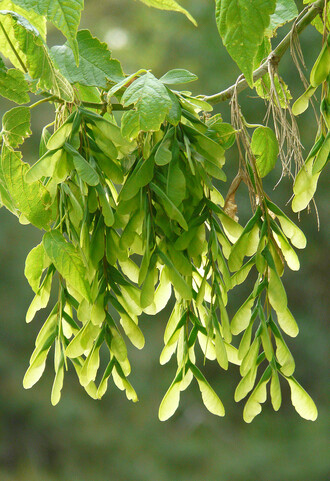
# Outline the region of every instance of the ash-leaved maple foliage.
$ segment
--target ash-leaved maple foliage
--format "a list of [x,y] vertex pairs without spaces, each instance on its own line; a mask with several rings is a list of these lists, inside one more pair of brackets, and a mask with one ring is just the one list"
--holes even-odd
[[[18,217],[21,224],[31,223],[43,232],[41,241],[27,256],[24,273],[35,294],[25,320],[30,323],[38,311],[47,307],[49,314],[39,332],[23,384],[30,389],[42,376],[49,353],[53,352],[55,376],[50,401],[55,405],[60,400],[65,372],[73,366],[82,386],[92,398],[99,399],[105,394],[110,378],[134,403],[139,398],[129,380],[131,369],[126,342],[141,350],[145,344],[141,314],[157,315],[171,298],[175,305],[164,329],[164,346],[159,359],[163,366],[175,355],[178,365],[159,409],[159,419],[166,420],[177,410],[181,394],[193,380],[197,381],[205,407],[215,415],[224,416],[225,408],[198,365],[196,351],[201,350],[203,360],[214,361],[225,371],[230,363],[237,365],[242,376],[234,395],[235,402],[247,397],[242,416],[247,423],[260,413],[268,391],[274,411],[281,407],[281,381],[289,384],[293,406],[304,419],[315,420],[318,412],[312,399],[294,377],[295,363],[285,338],[297,336],[299,328],[290,309],[282,277],[284,269],[300,270],[297,250],[307,246],[304,233],[264,191],[263,180],[280,161],[284,174],[294,177],[292,209],[296,213],[308,207],[316,191],[318,179],[330,156],[330,97],[329,90],[330,56],[328,1],[318,0],[299,12],[293,0],[215,0],[215,17],[222,42],[243,73],[232,86],[211,96],[194,96],[177,88],[198,78],[185,69],[171,70],[158,79],[145,67],[127,75],[107,47],[88,30],[78,30],[84,0],[0,0],[0,95],[17,104],[3,115],[1,133],[0,204]],[[310,83],[301,97],[292,102],[290,90],[276,69],[291,40],[312,23],[320,33],[320,52],[310,73]],[[37,160],[32,166],[24,162],[19,148],[32,133],[30,128],[31,110],[46,102],[54,105],[54,121],[43,128]],[[295,117],[305,111],[316,89],[321,91],[315,144],[305,159],[301,152],[301,142]],[[269,104],[269,122],[262,125],[247,124],[238,100],[239,93],[247,88],[253,89]],[[252,290],[231,320],[227,313],[228,292],[247,280],[255,279]],[[235,194],[244,183],[248,187],[246,200],[251,206],[251,217],[244,227],[238,222]],[[237,176],[227,181],[225,152],[236,143],[239,155]],[[181,12],[196,25],[190,13],[174,0],[141,0],[148,6]],[[53,23],[67,38],[65,45],[47,47],[46,21]],[[214,104],[230,100],[232,113],[230,123],[212,112]],[[275,48],[277,29],[291,21],[291,31]],[[55,305],[49,307],[51,290],[57,293]],[[35,103],[30,103],[30,93],[40,97]]]

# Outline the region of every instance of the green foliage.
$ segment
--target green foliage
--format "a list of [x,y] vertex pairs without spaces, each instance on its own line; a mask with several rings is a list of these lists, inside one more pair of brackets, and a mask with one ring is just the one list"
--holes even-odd
[[[243,412],[244,421],[251,422],[267,398],[267,385],[270,381],[270,398],[275,411],[281,406],[280,374],[290,385],[293,405],[302,418],[316,420],[317,412],[314,403],[293,377],[295,362],[282,334],[297,336],[299,328],[288,306],[287,294],[281,278],[286,265],[294,271],[301,267],[294,247],[301,249],[307,244],[304,234],[264,191],[262,179],[273,171],[280,155],[285,173],[288,166],[283,160],[283,137],[278,126],[278,115],[285,128],[289,94],[269,65],[268,91],[256,91],[268,100],[273,113],[273,126],[247,124],[237,101],[233,103],[233,125],[224,122],[219,114],[211,116],[212,105],[203,97],[173,90],[171,86],[196,80],[197,76],[184,69],[171,70],[158,79],[144,68],[126,77],[106,46],[86,30],[77,30],[83,2],[15,1],[21,8],[16,11],[0,10],[1,51],[16,68],[8,69],[0,63],[0,93],[19,104],[29,102],[28,91],[42,97],[30,107],[14,107],[3,115],[1,134],[0,203],[18,217],[22,223],[31,223],[45,231],[42,242],[29,253],[24,272],[35,294],[26,316],[27,323],[33,319],[37,311],[48,306],[52,289],[57,289],[55,304],[39,333],[23,383],[25,388],[31,388],[43,374],[47,357],[54,344],[55,376],[51,396],[52,405],[59,403],[65,372],[71,362],[82,386],[92,398],[99,399],[105,394],[110,377],[127,398],[135,402],[139,398],[128,380],[131,370],[126,340],[141,350],[146,342],[138,319],[142,312],[153,315],[164,308],[172,295],[174,306],[165,331],[160,363],[165,365],[175,353],[177,366],[173,381],[159,407],[159,418],[166,421],[179,406],[180,395],[196,378],[205,407],[215,415],[224,416],[223,403],[199,369],[200,357],[217,363],[225,371],[230,363],[238,365],[242,378],[235,391],[235,400],[240,401],[250,393]],[[297,16],[294,4],[282,2],[217,2],[216,12],[219,31],[230,54],[240,67],[249,85],[253,88],[253,69],[259,67],[278,27]],[[319,127],[315,144],[295,179],[292,209],[298,211],[304,209],[313,197],[319,176],[329,157],[328,42],[324,42],[321,52],[311,72],[311,90],[323,85]],[[30,134],[30,111],[45,101],[56,105],[53,133],[45,127],[40,144],[40,157],[31,167],[23,162],[21,152],[16,150]],[[254,272],[254,287],[231,320],[227,312],[228,294],[235,286],[244,283],[250,272]],[[45,19],[52,21],[68,38],[67,44],[49,49],[37,25],[43,27]],[[238,221],[235,194],[243,181],[247,185],[251,208],[251,216],[244,228]],[[222,183],[227,181],[225,152],[236,143],[239,154],[238,171],[224,199]],[[148,1],[147,5],[189,13],[173,1]],[[293,114],[300,114],[308,104],[309,92],[300,103],[293,106]],[[291,145],[292,127],[286,144]],[[262,373],[257,381],[259,365]]]
[[262,44],[266,29],[270,23],[270,16],[274,13],[276,5],[276,0],[258,1],[251,2],[247,0],[216,0],[216,16],[217,24],[220,35],[227,50],[244,74],[249,85],[253,85],[253,74],[254,60],[257,54],[259,46]]
[[173,11],[180,12],[186,15],[189,20],[195,25],[197,26],[197,24],[195,20],[187,10],[182,7],[174,0],[139,0],[141,1],[147,5],[151,7],[154,7],[163,10],[169,10]]

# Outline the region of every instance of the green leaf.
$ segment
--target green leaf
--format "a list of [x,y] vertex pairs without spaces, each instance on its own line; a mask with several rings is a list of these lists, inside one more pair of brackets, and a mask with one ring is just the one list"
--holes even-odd
[[172,159],[172,153],[170,149],[171,145],[171,140],[169,139],[165,139],[160,145],[157,150],[155,154],[155,162],[156,164],[161,166],[163,165],[167,165]]
[[269,25],[264,34],[270,37],[273,37],[277,29],[286,23],[291,21],[291,20],[295,19],[298,14],[298,10],[296,4],[294,0],[276,0],[276,7],[274,12],[271,16]]
[[165,86],[155,77],[149,72],[147,73],[133,82],[126,90],[122,98],[122,102],[124,106],[135,105],[137,120],[138,118],[139,129],[143,131],[155,131],[159,130],[161,124],[164,120],[171,107],[172,103]]
[[198,77],[194,74],[184,69],[174,69],[169,71],[158,80],[167,85],[179,84],[188,83],[193,81],[198,80]]
[[29,137],[32,133],[30,127],[31,116],[29,107],[16,107],[4,113],[2,120],[2,134],[5,141],[8,145],[14,148],[18,147],[19,145],[23,143],[25,138]]
[[291,376],[286,378],[289,384],[291,391],[291,398],[293,406],[301,417],[307,420],[315,421],[317,419],[318,413],[317,409],[313,400],[308,394],[296,380],[296,379]]
[[63,75],[68,79],[70,83],[77,83],[87,86],[93,86],[102,88],[106,88],[109,81],[118,82],[123,79],[124,75],[119,61],[111,58],[111,54],[106,43],[101,42],[96,38],[92,36],[89,30],[80,30],[77,35],[79,51],[79,66],[75,65],[73,52],[68,44],[61,46],[55,46],[51,48],[51,54],[55,62]]
[[51,22],[65,35],[68,40],[68,42],[74,53],[74,57],[77,64],[79,58],[77,40],[76,41],[77,30],[80,22],[81,12],[84,6],[84,0],[14,0],[15,4],[19,5],[27,10],[32,10],[41,16],[45,16],[47,20]]
[[25,79],[24,75],[21,71],[16,69],[12,69],[4,70],[0,69],[0,95],[18,104],[28,103],[30,100],[28,93],[29,89],[29,85]]
[[40,229],[49,229],[49,225],[53,220],[54,213],[51,204],[52,201],[49,193],[41,183],[37,182],[30,184],[26,183],[25,178],[25,174],[29,169],[29,165],[22,162],[20,152],[15,151],[3,146],[1,156],[1,165],[4,182],[7,190],[15,207],[22,213],[27,220]]
[[[0,9],[5,10],[13,11],[20,15],[29,21],[31,25],[35,27],[41,35],[44,40],[46,40],[46,30],[47,32],[46,18],[42,15],[40,15],[34,11],[23,8],[19,5],[22,3],[21,0],[0,0]],[[29,2],[29,4],[32,3],[25,0],[25,8]]]
[[134,110],[128,110],[128,111],[124,113],[121,119],[121,132],[123,136],[132,141],[133,140],[137,137],[141,129],[140,124],[140,118],[138,112]]
[[190,367],[191,370],[198,383],[202,396],[203,402],[206,408],[213,414],[220,416],[225,416],[225,410],[223,405],[221,401],[217,395],[207,381],[201,372],[195,365],[191,364]]
[[164,10],[174,11],[182,13],[196,26],[197,26],[196,20],[195,20],[187,10],[182,7],[174,0],[139,0],[141,1],[145,4],[150,7],[154,7],[159,9]]
[[0,51],[11,60],[14,66],[20,69],[27,70],[32,79],[38,79],[38,87],[45,90],[49,90],[54,95],[72,103],[74,96],[72,88],[68,82],[55,67],[49,55],[48,50],[39,32],[23,17],[14,12],[4,11],[0,11],[0,23],[6,31],[10,41],[14,44],[21,60],[24,64],[24,68],[13,52],[5,36],[0,36]]
[[262,126],[257,128],[253,133],[251,141],[251,149],[256,158],[256,164],[258,172],[261,177],[265,177],[275,166],[279,150],[278,142],[276,138],[275,134],[271,128]]
[[270,21],[270,16],[275,12],[276,0],[256,0],[252,2],[248,0],[216,0],[216,17],[218,29],[223,42],[228,52],[237,64],[243,73],[249,85],[253,87],[253,76],[254,60],[258,50],[259,45],[262,43],[266,29],[269,25]]
[[59,231],[53,230],[46,233],[43,238],[43,243],[46,253],[51,260],[55,267],[68,284],[74,288],[77,292],[89,302],[91,302],[90,286],[87,281],[87,276],[86,269],[80,256],[76,248],[72,244],[67,242],[62,234]]

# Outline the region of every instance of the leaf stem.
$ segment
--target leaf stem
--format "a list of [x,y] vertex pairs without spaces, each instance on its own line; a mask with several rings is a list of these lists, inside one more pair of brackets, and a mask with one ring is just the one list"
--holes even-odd
[[[268,65],[271,63],[278,64],[284,54],[290,45],[292,32],[290,31],[270,54],[266,60],[260,67],[253,72],[253,80],[254,82],[265,75],[268,71]],[[236,89],[238,94],[249,86],[243,75],[241,75],[233,85],[218,93],[210,96],[204,96],[203,100],[213,105],[231,99]],[[295,31],[298,35],[306,28],[319,13],[323,10],[324,0],[319,0],[310,6],[309,11],[295,24]]]
[[15,47],[9,37],[4,27],[3,26],[2,22],[0,22],[0,27],[13,52],[16,57],[22,68],[25,73],[28,73],[28,71],[23,61],[19,55]]
[[38,106],[43,103],[54,101],[56,101],[57,97],[53,96],[45,98],[44,98],[36,102],[29,106],[30,109],[34,108]]

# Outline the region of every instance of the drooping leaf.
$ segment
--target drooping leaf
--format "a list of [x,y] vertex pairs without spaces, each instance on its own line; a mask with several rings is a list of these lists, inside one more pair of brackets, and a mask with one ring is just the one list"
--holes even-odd
[[136,116],[138,120],[139,130],[146,131],[155,131],[159,130],[160,125],[164,120],[171,107],[172,103],[169,97],[165,86],[155,77],[149,72],[135,80],[130,86],[129,86],[122,97],[122,102],[124,106],[135,105],[136,112]]
[[296,4],[294,0],[276,0],[276,7],[274,12],[271,16],[269,25],[265,33],[268,37],[273,37],[277,29],[286,23],[294,19],[298,14],[298,10]]
[[49,224],[52,222],[54,213],[51,207],[52,201],[49,193],[41,183],[37,182],[29,184],[25,181],[25,174],[29,169],[29,165],[21,161],[21,153],[3,146],[1,154],[1,165],[3,177],[5,182],[5,186],[15,206],[24,216],[27,220],[37,227],[43,229],[49,229]]
[[196,75],[184,69],[174,69],[169,71],[165,74],[159,79],[163,84],[169,85],[187,83],[197,80],[198,78]]
[[13,109],[9,110],[3,115],[2,122],[2,129],[1,133],[6,143],[13,148],[17,148],[21,144],[23,143],[25,138],[29,137],[31,135],[30,124],[31,116],[29,107],[14,107]]
[[0,69],[0,95],[18,104],[28,103],[30,100],[28,93],[29,89],[29,85],[25,79],[24,74],[20,70],[14,69]]
[[77,83],[87,86],[93,86],[102,88],[106,88],[108,81],[118,82],[122,80],[124,76],[120,63],[116,60],[111,58],[111,54],[106,43],[100,42],[97,38],[92,36],[89,30],[80,30],[77,35],[77,39],[79,51],[79,67],[74,62],[74,56],[73,52],[68,44],[61,46],[55,46],[51,48],[51,54],[58,67],[64,76],[72,83]]
[[251,141],[251,149],[256,158],[256,164],[258,172],[261,177],[265,177],[275,166],[279,150],[278,142],[274,133],[273,130],[268,127],[262,127],[257,128],[253,133]]
[[43,243],[46,253],[51,260],[55,267],[68,284],[74,288],[79,294],[89,302],[91,302],[90,288],[87,279],[86,269],[82,260],[76,248],[71,243],[67,242],[62,234],[59,231],[53,230],[46,233],[43,238]]
[[225,46],[230,54],[244,74],[249,85],[252,87],[253,83],[253,74],[254,61],[259,46],[263,40],[266,28],[269,26],[271,14],[275,12],[276,0],[257,0],[252,2],[248,0],[216,0],[216,15],[218,30]]
[[30,2],[25,1],[25,8],[21,8],[24,7],[19,5],[24,2],[20,0],[14,1],[16,0],[0,0],[0,10],[6,10],[13,11],[20,15],[29,21],[38,31],[41,35],[44,40],[46,40],[46,29],[47,31],[46,22],[46,18],[42,15],[41,15],[34,11],[26,8],[28,2],[30,5]]
[[80,22],[81,12],[84,6],[84,0],[14,0],[15,4],[19,5],[27,10],[32,10],[41,16],[45,16],[47,20],[51,22],[65,35],[68,40],[68,42],[74,53],[74,58],[77,64],[79,58],[78,47],[76,38],[78,26]]
[[164,10],[174,11],[182,13],[196,26],[198,26],[197,25],[196,21],[188,11],[182,7],[174,0],[139,0],[150,7],[154,7],[159,9]]

